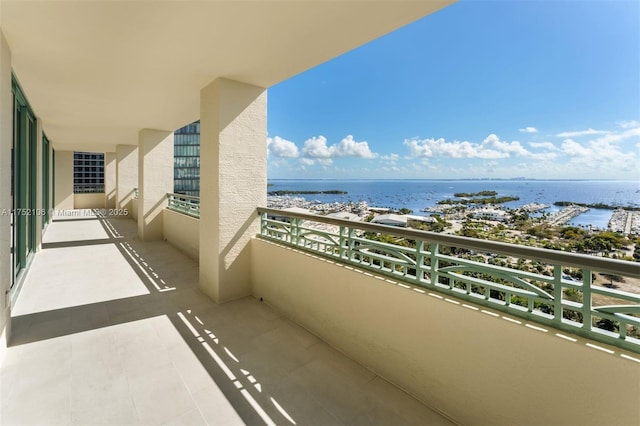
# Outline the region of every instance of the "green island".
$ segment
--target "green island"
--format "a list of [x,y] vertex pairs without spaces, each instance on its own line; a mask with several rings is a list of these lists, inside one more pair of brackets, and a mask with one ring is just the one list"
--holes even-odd
[[479,198],[467,199],[455,200],[451,199],[447,199],[438,201],[437,204],[443,205],[466,204],[498,204],[513,201],[519,200],[519,197],[515,196],[508,196],[498,197],[492,196],[490,197]]
[[348,193],[346,191],[336,190],[327,190],[323,191],[311,190],[278,190],[274,191],[268,191],[268,195],[284,196],[285,195],[303,195],[322,194],[343,195]]
[[459,198],[463,198],[476,197],[480,196],[485,197],[496,196],[498,192],[494,191],[479,191],[481,192],[473,193],[465,193],[467,192],[454,193],[454,197]]
[[640,211],[640,207],[622,206],[616,206],[610,205],[603,203],[579,203],[567,201],[557,201],[553,203],[556,206],[564,207],[573,205],[597,209],[608,209],[612,210],[617,209],[621,209],[631,211]]

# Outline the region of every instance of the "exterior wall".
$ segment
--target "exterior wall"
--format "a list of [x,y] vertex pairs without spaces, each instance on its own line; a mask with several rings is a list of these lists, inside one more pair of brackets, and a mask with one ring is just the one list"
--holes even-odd
[[186,254],[194,260],[199,261],[200,220],[171,210],[165,209],[163,212],[163,231],[165,240]]
[[133,199],[135,190],[138,186],[138,147],[133,145],[116,145],[116,208],[121,209],[126,209],[131,210],[131,200]]
[[131,216],[131,218],[137,221],[138,217],[138,199],[133,199],[128,203],[129,209],[129,213]]
[[265,147],[267,94],[264,88],[220,78],[201,90],[200,189],[200,225],[202,233],[208,237],[200,240],[200,289],[216,302],[222,302],[250,295],[250,241],[260,228],[256,207],[266,205],[266,190],[267,180]]
[[105,193],[75,193],[74,196],[74,209],[100,209],[105,208]]
[[[12,114],[13,104],[11,86],[11,53],[0,27],[0,211],[11,211],[11,164],[12,126]],[[11,282],[11,228],[9,215],[0,215],[0,360],[2,360],[6,343],[6,338],[10,333],[9,287]]]
[[150,241],[163,239],[162,213],[167,204],[167,194],[173,191],[173,153],[174,137],[172,131],[152,129],[144,129],[139,131],[138,158],[138,187],[139,191],[138,204],[138,237],[144,241]]
[[359,362],[460,424],[477,425],[531,425],[552,424],[595,425],[612,424],[623,425],[640,424],[640,360],[640,356],[614,348],[608,353],[586,346],[587,341],[578,337],[576,343],[557,337],[554,331],[543,332],[526,326],[522,321],[513,322],[486,310],[473,310],[466,305],[402,285],[332,262],[255,238],[251,244],[253,294]]
[[73,177],[74,163],[73,152],[69,151],[56,151],[55,160],[55,192],[54,209],[58,210],[74,208]]
[[105,208],[112,209],[116,207],[116,157],[115,153],[111,152],[106,152],[104,159],[104,175],[105,191],[104,196],[105,200],[104,202]]

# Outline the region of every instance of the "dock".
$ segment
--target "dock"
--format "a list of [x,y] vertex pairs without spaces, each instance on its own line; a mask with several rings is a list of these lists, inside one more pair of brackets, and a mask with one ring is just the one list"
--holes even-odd
[[549,217],[547,222],[551,225],[556,226],[561,225],[569,221],[575,217],[585,212],[591,210],[587,207],[580,206],[574,205],[568,206],[563,208],[563,209]]

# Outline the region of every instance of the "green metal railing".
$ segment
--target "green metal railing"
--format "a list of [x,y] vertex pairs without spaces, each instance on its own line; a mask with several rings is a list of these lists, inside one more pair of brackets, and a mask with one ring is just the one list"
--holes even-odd
[[[258,208],[261,219],[260,237],[308,251],[428,289],[568,332],[640,353],[640,284],[636,293],[614,289],[614,285],[596,285],[593,281],[596,272],[618,278],[640,279],[640,264],[632,262],[429,232],[264,208]],[[566,274],[567,270],[582,279],[576,279]],[[502,266],[495,264],[502,262],[509,266]],[[505,260],[497,261],[496,255]]]
[[199,218],[200,214],[200,201],[199,197],[196,197],[179,194],[171,193],[167,193],[168,203],[168,209],[188,215],[194,217]]

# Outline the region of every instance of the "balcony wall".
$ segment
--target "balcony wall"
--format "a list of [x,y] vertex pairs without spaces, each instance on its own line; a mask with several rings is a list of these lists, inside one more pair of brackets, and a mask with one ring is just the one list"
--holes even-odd
[[199,261],[200,222],[198,218],[193,217],[167,209],[163,209],[163,233],[165,240],[178,249],[197,262]]
[[346,354],[407,391],[428,405],[461,424],[515,424],[640,425],[640,366],[637,355],[599,344],[595,347],[586,340],[573,336],[568,340],[549,330],[485,309],[479,309],[439,295],[386,279],[256,238],[251,244],[253,294]]
[[139,199],[135,198],[130,200],[124,208],[126,208],[129,212],[130,217],[134,220],[138,220],[138,200]]
[[74,193],[74,208],[78,209],[105,208],[105,193]]

